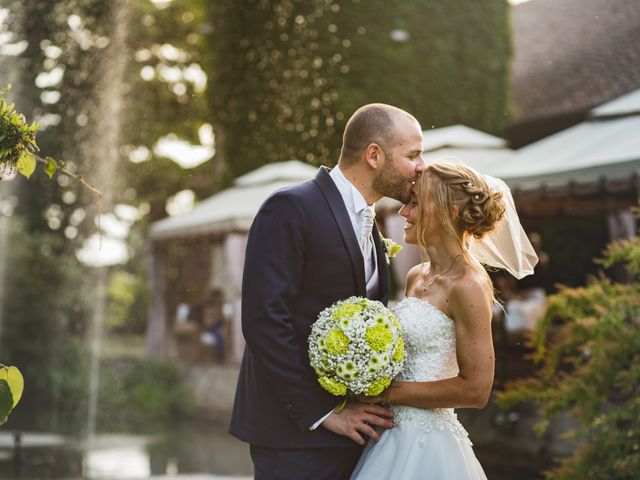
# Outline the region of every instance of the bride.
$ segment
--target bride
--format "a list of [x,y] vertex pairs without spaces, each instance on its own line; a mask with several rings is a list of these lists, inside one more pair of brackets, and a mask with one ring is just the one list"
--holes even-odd
[[[516,277],[531,273],[535,258],[518,221],[508,187],[495,178],[488,181],[472,169],[461,164],[440,162],[427,165],[416,185],[411,201],[398,212],[406,219],[404,242],[421,245],[430,261],[413,267],[407,275],[405,297],[393,310],[402,325],[407,349],[406,362],[402,372],[381,398],[360,397],[361,401],[370,403],[383,402],[391,404],[394,414],[394,428],[383,432],[378,443],[369,442],[356,467],[351,479],[448,480],[487,479],[475,455],[467,433],[457,419],[453,408],[484,408],[489,398],[493,382],[495,360],[491,331],[492,305],[494,300],[492,283],[481,263],[508,268]],[[499,225],[500,238],[492,238],[490,233]],[[505,236],[511,240],[507,247]]]

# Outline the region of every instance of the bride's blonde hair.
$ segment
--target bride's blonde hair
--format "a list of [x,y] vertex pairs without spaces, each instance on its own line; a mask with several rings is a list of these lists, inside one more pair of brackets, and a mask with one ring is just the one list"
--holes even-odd
[[438,219],[447,231],[456,237],[465,256],[468,260],[466,241],[469,235],[480,238],[495,228],[496,223],[504,216],[505,206],[501,192],[491,190],[483,178],[474,170],[460,163],[446,162],[437,162],[428,164],[416,182],[419,186],[418,203],[420,210],[420,215],[416,226],[418,243],[422,247],[426,247],[425,231],[430,219],[425,207],[428,199],[433,199]]

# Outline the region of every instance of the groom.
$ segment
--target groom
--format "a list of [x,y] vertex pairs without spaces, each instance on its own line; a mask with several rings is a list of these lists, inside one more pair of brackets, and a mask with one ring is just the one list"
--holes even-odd
[[310,330],[320,311],[337,301],[356,295],[388,303],[389,279],[383,246],[374,221],[373,204],[385,195],[408,203],[413,182],[422,170],[422,133],[418,120],[404,111],[386,104],[370,104],[357,109],[346,125],[338,167],[331,170],[321,167],[313,180],[278,191],[268,198],[257,213],[249,233],[244,270],[242,300],[242,323],[246,346],[238,382],[230,428],[230,434],[249,443],[256,480],[348,479],[358,459],[366,438],[380,439],[373,427],[392,428],[392,412],[380,406],[351,402],[339,413],[333,412],[341,400],[321,388],[310,365],[307,353]]

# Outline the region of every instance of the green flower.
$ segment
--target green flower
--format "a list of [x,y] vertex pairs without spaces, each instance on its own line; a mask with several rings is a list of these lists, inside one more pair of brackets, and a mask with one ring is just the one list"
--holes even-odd
[[396,256],[403,248],[403,247],[395,243],[392,239],[386,238],[383,237],[382,240],[386,251],[389,258],[392,258]]
[[319,351],[324,354],[329,353],[327,347],[326,341],[325,338],[321,337],[317,340],[317,346]]
[[342,383],[325,376],[318,377],[318,381],[323,388],[332,394],[338,396],[342,396],[346,395],[347,391],[347,387]]
[[360,314],[364,309],[364,305],[361,303],[355,304],[351,303],[347,303],[337,308],[332,315],[332,320],[343,325],[345,322],[347,327],[353,317]]
[[366,396],[376,396],[380,394],[390,385],[391,379],[388,377],[384,377],[380,379],[372,382],[366,391]]
[[352,362],[348,361],[339,365],[336,372],[341,378],[347,381],[353,380],[357,377],[359,373],[355,366]]
[[391,324],[391,319],[386,315],[382,313],[376,315],[375,320],[376,324],[384,326],[385,328],[389,329]]
[[401,326],[397,318],[393,313],[390,313],[388,314],[391,321],[399,332],[401,330]]
[[388,355],[384,354],[385,355],[372,355],[368,363],[368,371],[371,373],[375,373],[383,368],[389,363],[389,359]]
[[333,328],[328,334],[325,340],[327,350],[330,354],[334,355],[338,355],[346,353],[350,342],[348,337],[344,333],[341,329],[337,328]]
[[392,356],[393,360],[398,363],[400,362],[404,359],[405,351],[405,345],[404,341],[401,337],[399,338],[398,338],[396,346]]
[[331,363],[329,357],[325,356],[322,356],[320,360],[320,364],[318,367],[326,370],[330,370],[331,368]]
[[371,349],[378,352],[382,352],[388,349],[393,339],[392,334],[388,327],[383,324],[377,324],[368,328],[365,334],[365,340]]

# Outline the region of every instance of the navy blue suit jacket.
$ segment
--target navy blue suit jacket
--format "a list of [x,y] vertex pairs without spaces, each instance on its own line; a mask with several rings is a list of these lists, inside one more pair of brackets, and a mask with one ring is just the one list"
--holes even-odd
[[[304,448],[357,445],[349,438],[334,434],[322,427],[310,432],[309,428],[342,401],[321,388],[309,363],[307,342],[311,327],[321,310],[338,301],[354,295],[366,297],[366,290],[363,257],[346,208],[339,192],[325,167],[321,167],[314,179],[276,192],[265,201],[256,216],[249,233],[243,278],[242,303],[242,324],[246,346],[239,376],[229,433],[240,439],[261,447],[284,448]],[[374,225],[373,235],[378,263],[380,301],[387,305],[389,291],[389,278],[385,255],[379,233]]]

